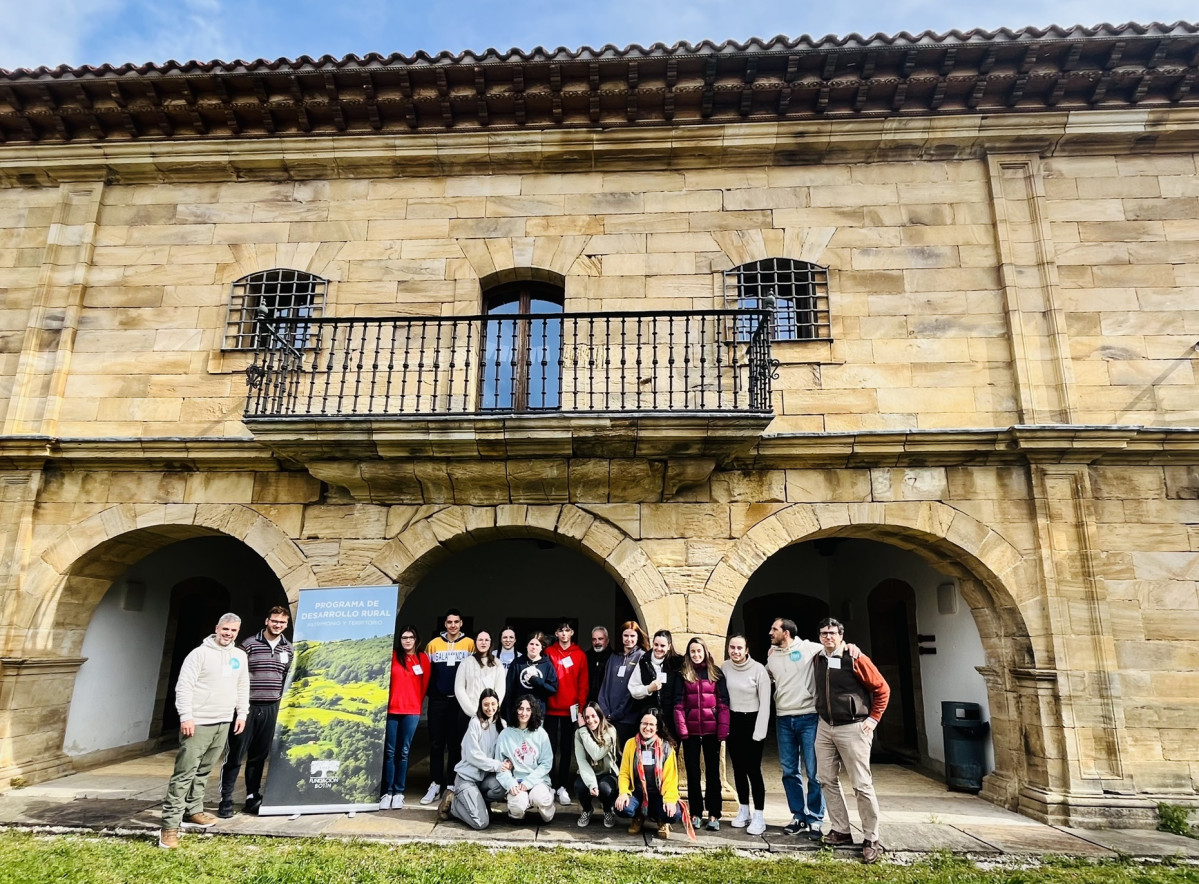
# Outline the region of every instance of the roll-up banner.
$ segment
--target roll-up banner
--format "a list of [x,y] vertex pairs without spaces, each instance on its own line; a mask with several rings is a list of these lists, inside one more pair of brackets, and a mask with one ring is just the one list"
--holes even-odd
[[281,703],[271,751],[261,815],[282,815],[377,810],[398,594],[397,585],[300,590],[294,633],[295,661]]

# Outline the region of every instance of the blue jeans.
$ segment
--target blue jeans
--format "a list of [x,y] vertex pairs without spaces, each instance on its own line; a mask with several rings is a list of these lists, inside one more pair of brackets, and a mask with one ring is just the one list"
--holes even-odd
[[410,749],[420,716],[416,714],[404,715],[389,715],[387,719],[381,789],[382,794],[401,794],[405,791]]
[[[809,825],[821,825],[825,814],[825,805],[822,791],[817,775],[815,744],[818,722],[818,714],[779,716],[776,723],[779,752],[783,775],[782,779],[790,811],[794,818],[806,820]],[[799,773],[801,757],[807,782],[806,807],[804,790]]]
[[[651,798],[646,815],[649,820],[658,822],[673,823],[680,823],[683,818],[681,803],[676,803],[676,810],[674,815],[668,817],[665,812],[664,804],[659,793]],[[624,810],[617,812],[620,817],[631,818],[636,815],[640,807],[641,798],[634,794],[629,796],[629,800]]]

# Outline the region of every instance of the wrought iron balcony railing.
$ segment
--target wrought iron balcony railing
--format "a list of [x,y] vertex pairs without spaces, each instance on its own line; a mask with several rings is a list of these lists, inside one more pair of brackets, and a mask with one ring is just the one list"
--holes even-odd
[[266,342],[247,371],[249,388],[246,418],[363,417],[536,413],[732,412],[766,414],[771,411],[771,384],[776,365],[770,357],[769,310],[705,310],[619,313],[554,313],[437,317],[351,318],[275,318],[259,315],[260,339]]

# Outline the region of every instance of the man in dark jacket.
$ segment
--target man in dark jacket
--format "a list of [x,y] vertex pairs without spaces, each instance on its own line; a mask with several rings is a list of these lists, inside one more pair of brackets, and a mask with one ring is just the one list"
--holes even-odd
[[876,863],[884,849],[879,839],[878,824],[879,809],[872,782],[870,755],[874,732],[888,703],[890,692],[888,684],[866,654],[851,658],[843,639],[843,624],[828,617],[819,624],[819,635],[822,651],[816,655],[813,664],[819,722],[815,746],[819,779],[828,809],[830,829],[822,838],[822,843],[833,847],[853,844],[847,807],[841,789],[840,771],[846,770],[853,781],[864,838],[862,847],[863,863]]
[[605,626],[595,626],[591,632],[591,649],[586,652],[589,668],[588,701],[594,701],[598,700],[608,659],[612,653],[610,646],[609,632]]

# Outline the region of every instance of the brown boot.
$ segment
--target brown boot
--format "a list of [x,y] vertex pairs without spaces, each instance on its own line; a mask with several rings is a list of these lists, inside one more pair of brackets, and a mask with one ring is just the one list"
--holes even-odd
[[636,835],[641,833],[644,825],[644,817],[640,813],[635,814],[628,828],[628,833],[632,835]]
[[842,846],[849,846],[853,844],[852,834],[848,833],[842,833],[835,830],[831,830],[824,834],[820,841],[822,845],[835,847]]
[[184,817],[183,822],[184,827],[206,829],[216,825],[218,821],[217,817],[204,811],[199,812]]
[[879,840],[871,841],[867,840],[863,842],[862,855],[864,865],[877,863],[885,849]]
[[439,804],[437,814],[440,821],[447,821],[450,817],[450,813],[455,793],[447,788]]
[[664,840],[669,840],[671,832],[670,825],[667,823],[663,823],[659,825],[657,833],[657,838]]
[[157,847],[170,850],[177,849],[179,845],[179,829],[161,829],[160,832]]

